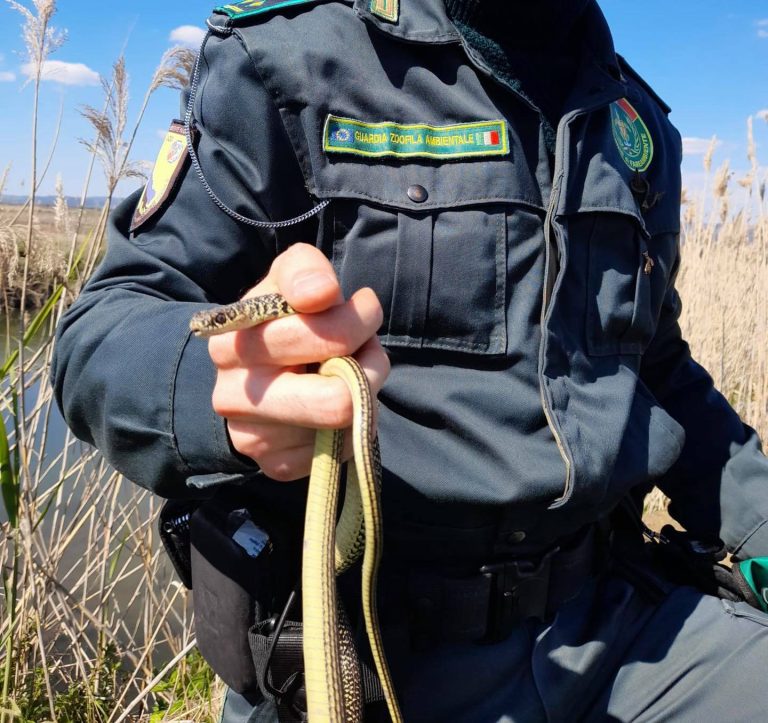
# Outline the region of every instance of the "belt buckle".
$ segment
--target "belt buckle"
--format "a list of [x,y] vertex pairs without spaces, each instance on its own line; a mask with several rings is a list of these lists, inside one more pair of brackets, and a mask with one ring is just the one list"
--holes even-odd
[[560,550],[555,548],[544,555],[539,562],[523,559],[494,563],[480,567],[480,573],[491,581],[488,624],[484,641],[489,643],[498,642],[508,637],[517,623],[527,618],[546,619],[552,557]]

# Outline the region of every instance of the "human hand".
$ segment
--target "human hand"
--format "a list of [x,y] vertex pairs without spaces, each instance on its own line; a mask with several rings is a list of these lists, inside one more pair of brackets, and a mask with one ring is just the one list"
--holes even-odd
[[[340,378],[323,376],[307,371],[307,366],[335,356],[354,356],[361,365],[375,395],[380,390],[389,372],[389,361],[375,334],[384,319],[381,305],[372,289],[360,289],[346,302],[330,262],[317,248],[306,244],[294,244],[275,259],[267,276],[247,293],[246,298],[279,291],[298,313],[255,327],[214,336],[209,339],[209,352],[218,372],[212,402],[215,411],[225,418],[233,447],[240,453],[253,459],[268,477],[283,481],[296,480],[309,474],[313,453],[315,430],[319,428],[344,429],[352,424],[352,398],[346,385]],[[348,429],[345,436],[344,459],[352,457],[351,434]]]

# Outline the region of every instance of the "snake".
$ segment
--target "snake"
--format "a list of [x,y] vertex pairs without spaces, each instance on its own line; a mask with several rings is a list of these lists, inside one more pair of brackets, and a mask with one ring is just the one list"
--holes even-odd
[[[374,397],[361,365],[352,356],[330,357],[319,365],[318,374],[342,379],[349,389],[353,404],[352,438],[354,463],[348,466],[343,508],[337,522],[337,508],[340,494],[344,430],[318,429],[316,434],[307,497],[302,566],[303,651],[308,720],[312,723],[358,723],[362,721],[364,704],[360,670],[352,634],[342,606],[337,599],[336,576],[352,566],[362,554],[362,611],[372,657],[392,723],[403,721],[384,650],[377,609],[377,574],[382,553],[381,464],[374,418]],[[248,328],[297,313],[280,293],[273,293],[249,298],[194,313],[189,326],[195,335],[205,337]]]

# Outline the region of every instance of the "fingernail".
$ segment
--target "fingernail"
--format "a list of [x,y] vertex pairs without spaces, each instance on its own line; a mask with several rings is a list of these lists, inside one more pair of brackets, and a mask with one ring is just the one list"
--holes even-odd
[[336,280],[332,275],[324,272],[312,271],[305,271],[297,274],[292,281],[292,289],[295,294],[300,295],[312,295],[329,290],[336,285]]

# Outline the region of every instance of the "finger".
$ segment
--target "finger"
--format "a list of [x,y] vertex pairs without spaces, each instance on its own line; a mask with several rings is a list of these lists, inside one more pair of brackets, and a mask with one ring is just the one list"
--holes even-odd
[[[311,472],[314,455],[314,444],[290,449],[282,449],[266,455],[257,461],[263,473],[271,478],[280,481],[292,481],[309,476]],[[347,432],[344,440],[342,458],[345,462],[352,457],[352,448],[351,433]]]
[[248,367],[260,365],[290,366],[317,362],[336,356],[352,355],[380,328],[383,318],[383,312],[377,297],[371,289],[361,289],[347,302],[322,312],[289,316],[249,329],[210,339],[209,349],[214,362],[219,368]]
[[[287,370],[276,371],[269,367],[244,368],[240,367],[220,372],[213,394],[213,407],[218,414],[230,420],[267,424],[285,424],[315,428],[341,428],[351,423],[352,404],[349,389],[341,379]],[[375,396],[381,390],[390,370],[390,362],[378,339],[374,337],[362,346],[356,357],[364,371]]]
[[[338,378],[309,373],[298,373],[266,367],[247,368],[239,367],[220,372],[215,386],[212,401],[214,409],[218,414],[230,420],[264,424],[283,424],[306,427],[339,429],[350,425],[352,420],[352,398],[347,384]],[[375,336],[362,347],[357,357],[369,381],[374,395],[378,393],[387,378],[390,368],[389,359]]]
[[270,453],[261,458],[256,460],[262,472],[272,479],[288,482],[306,477],[310,474],[314,450],[314,444],[301,447],[281,450]]
[[324,310],[343,302],[343,297],[338,280],[330,262],[323,253],[313,246],[301,243],[292,245],[274,260],[267,276],[244,296],[249,297],[278,292],[284,296],[290,305],[300,312],[313,313]]
[[253,370],[237,368],[220,375],[214,388],[212,404],[214,409],[219,415],[231,420],[255,423],[280,424],[313,428],[342,428],[350,425],[352,417],[352,403],[350,393],[345,383],[340,378],[323,376],[316,374],[298,374],[280,371],[275,374],[263,374],[261,369]]
[[311,429],[280,424],[255,423],[248,421],[232,419],[227,419],[227,426],[231,442],[235,449],[240,453],[257,460],[275,451],[313,445],[316,431]]
[[391,364],[388,356],[382,346],[378,337],[374,336],[367,341],[358,351],[354,356],[363,369],[371,387],[372,393],[375,397],[380,392],[391,370]]

